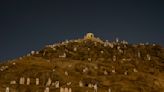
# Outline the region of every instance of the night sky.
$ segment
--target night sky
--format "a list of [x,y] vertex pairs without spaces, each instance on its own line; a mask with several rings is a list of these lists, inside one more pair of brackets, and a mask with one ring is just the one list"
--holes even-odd
[[0,61],[11,59],[24,55],[28,53],[32,50],[38,50],[43,48],[47,44],[51,44],[68,39],[72,39],[81,38],[88,32],[93,32],[97,36],[103,39],[107,39],[111,41],[117,37],[122,40],[126,40],[130,43],[137,43],[141,42],[145,43],[147,42],[152,43],[156,43],[164,46],[164,4],[163,0],[146,0],[148,1],[140,0],[119,0],[121,1],[115,0],[101,0],[97,1],[95,0],[91,1],[87,0],[77,0],[73,1],[69,0],[54,0],[50,1],[46,0],[45,1],[37,0],[39,1],[31,0],[33,1],[27,0],[4,0],[0,2]]

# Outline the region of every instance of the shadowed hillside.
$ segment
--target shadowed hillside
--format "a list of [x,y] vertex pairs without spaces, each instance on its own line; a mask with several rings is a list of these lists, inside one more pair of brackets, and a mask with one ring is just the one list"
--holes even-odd
[[[141,43],[137,44],[129,44],[125,41],[119,41],[117,38],[116,41],[105,41],[95,37],[92,33],[88,33],[83,39],[68,40],[51,45],[48,45],[39,51],[31,51],[31,53],[17,59],[11,60],[9,62],[1,63],[0,66],[0,92],[5,92],[6,89],[9,88],[11,92],[45,92],[44,90],[48,87],[50,92],[59,92],[60,88],[68,87],[72,89],[72,92],[93,92],[95,89],[98,92],[164,92],[164,48],[158,45],[154,44],[145,44]],[[22,77],[25,81],[20,81]],[[39,80],[39,83],[36,81]]]

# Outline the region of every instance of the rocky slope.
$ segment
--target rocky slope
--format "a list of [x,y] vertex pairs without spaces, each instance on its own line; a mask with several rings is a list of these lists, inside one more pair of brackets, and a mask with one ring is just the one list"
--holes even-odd
[[[81,39],[66,41],[51,45],[47,45],[46,47],[39,51],[33,51],[29,54],[25,56],[0,64],[0,92],[4,92],[9,87],[11,92],[43,92],[48,87],[51,92],[59,92],[60,88],[65,87],[72,88],[72,92],[93,92],[96,87],[98,92],[164,92],[164,48],[158,45],[154,44],[129,44],[125,41],[118,41],[118,40],[110,42],[101,40],[94,37],[90,39]],[[21,78],[24,78],[24,84],[19,83]],[[35,84],[37,79],[39,79],[39,84]],[[57,85],[59,81],[59,88]],[[29,83],[28,79],[30,79],[30,83]]]

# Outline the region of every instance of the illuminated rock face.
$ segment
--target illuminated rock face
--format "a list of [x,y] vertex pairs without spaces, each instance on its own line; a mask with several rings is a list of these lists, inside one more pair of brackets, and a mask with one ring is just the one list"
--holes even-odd
[[85,37],[83,38],[86,39],[90,39],[88,40],[94,39],[94,34],[92,33],[87,33]]

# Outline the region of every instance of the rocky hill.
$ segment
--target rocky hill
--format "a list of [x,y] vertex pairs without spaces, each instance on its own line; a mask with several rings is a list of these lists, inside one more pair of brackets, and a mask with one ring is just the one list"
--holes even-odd
[[137,44],[129,44],[125,41],[119,41],[117,38],[116,41],[105,41],[95,37],[92,33],[88,33],[84,38],[80,39],[72,40],[68,40],[50,45],[45,46],[44,48],[39,51],[33,51],[25,56],[0,64],[0,92],[68,92],[66,91],[62,91],[62,89],[67,88],[71,89],[69,92],[164,92],[164,48],[159,45],[155,44],[145,44],[141,43]]

